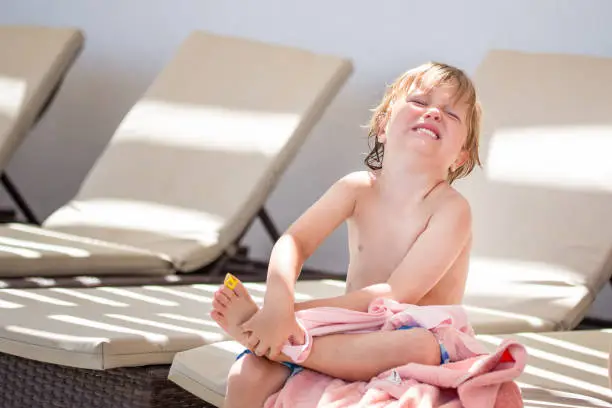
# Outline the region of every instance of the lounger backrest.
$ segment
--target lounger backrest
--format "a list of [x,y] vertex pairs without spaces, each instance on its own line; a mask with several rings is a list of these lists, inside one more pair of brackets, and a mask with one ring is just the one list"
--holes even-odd
[[4,169],[13,154],[42,112],[81,50],[84,42],[83,34],[78,29],[28,26],[0,26],[0,169]]
[[206,264],[216,258],[225,247],[236,239],[255,215],[323,112],[351,73],[351,64],[347,60],[288,47],[195,31],[182,45],[172,60],[124,119],[105,150],[85,180],[75,200],[55,213],[45,222],[45,226],[170,254],[180,270],[190,270]]
[[501,280],[506,276],[545,283],[558,282],[558,277],[563,276],[566,283],[586,285],[595,296],[611,275],[612,227],[612,85],[609,80],[612,69],[612,59],[575,55],[535,54],[510,51],[494,51],[488,55],[476,72],[475,79],[483,105],[484,121],[481,149],[483,168],[458,185],[471,201],[474,217],[474,249],[472,265]]

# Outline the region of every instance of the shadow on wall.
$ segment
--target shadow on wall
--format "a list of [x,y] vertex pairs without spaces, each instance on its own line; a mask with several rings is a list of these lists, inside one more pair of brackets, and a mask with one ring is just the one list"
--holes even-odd
[[[612,147],[612,122],[610,92],[607,79],[612,69],[612,59],[581,56],[532,54],[507,51],[494,51],[486,57],[474,77],[483,105],[484,117],[481,151],[483,169],[477,169],[468,179],[457,182],[457,186],[472,203],[474,218],[474,243],[473,256],[476,262],[489,262],[491,266],[503,264],[517,264],[517,268],[508,269],[512,274],[525,274],[525,279],[535,279],[534,267],[547,271],[566,282],[586,284],[595,295],[611,273],[607,262],[612,248],[612,161],[608,157]],[[490,273],[499,273],[495,268]]]

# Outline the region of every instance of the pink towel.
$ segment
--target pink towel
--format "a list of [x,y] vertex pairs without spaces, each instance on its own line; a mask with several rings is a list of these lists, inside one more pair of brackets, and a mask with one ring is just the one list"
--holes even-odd
[[486,349],[474,337],[474,332],[468,321],[467,315],[463,307],[459,305],[419,306],[398,303],[390,299],[378,298],[371,303],[367,312],[360,312],[341,308],[325,307],[304,310],[296,313],[298,323],[303,327],[306,334],[306,342],[302,345],[285,344],[282,352],[297,363],[303,362],[308,356],[312,343],[312,337],[336,333],[363,333],[382,330],[394,330],[405,325],[420,326],[433,332],[448,350],[452,361],[486,353]]
[[525,348],[517,342],[505,340],[494,353],[488,353],[486,349],[475,337],[464,310],[461,306],[417,306],[400,304],[388,299],[377,299],[371,303],[367,313],[327,307],[305,310],[297,313],[298,320],[307,333],[305,345],[286,345],[282,351],[298,363],[308,358],[313,337],[333,333],[362,333],[380,330],[394,330],[403,325],[416,325],[432,331],[448,350],[452,362],[438,367],[412,363],[400,366],[379,375],[366,382],[348,382],[308,370],[303,371],[289,379],[283,388],[267,400],[264,408],[301,407],[333,408],[350,407],[375,407],[514,408],[523,406],[519,388],[513,381],[524,369],[527,356]]

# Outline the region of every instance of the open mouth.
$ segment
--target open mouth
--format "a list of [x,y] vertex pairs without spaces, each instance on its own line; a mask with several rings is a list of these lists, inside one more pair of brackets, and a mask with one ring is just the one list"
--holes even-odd
[[430,137],[435,140],[439,140],[440,138],[440,134],[438,130],[435,127],[431,126],[420,125],[413,128],[413,131],[415,131],[423,135],[429,136]]

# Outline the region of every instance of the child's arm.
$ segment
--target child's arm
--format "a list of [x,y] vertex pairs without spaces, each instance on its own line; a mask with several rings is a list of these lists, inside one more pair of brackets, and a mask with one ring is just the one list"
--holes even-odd
[[[263,307],[248,321],[242,326],[243,330],[251,332],[252,344],[257,344],[254,354],[263,355],[270,349],[270,356],[277,355],[285,341],[290,337],[296,335],[299,328],[295,320],[294,295],[295,283],[304,262],[332,231],[353,214],[358,190],[364,179],[364,173],[353,173],[339,180],[290,227],[275,244],[271,254],[267,278],[267,286]],[[297,338],[303,337],[300,330]]]
[[426,230],[422,233],[385,283],[368,286],[345,295],[331,298],[311,300],[295,304],[295,310],[300,310],[323,306],[343,308],[366,312],[372,300],[380,297],[393,299],[401,303],[415,304],[421,299],[432,289],[451,267],[465,246],[471,234],[471,215],[469,204],[464,199],[459,197],[445,204],[431,219]]

